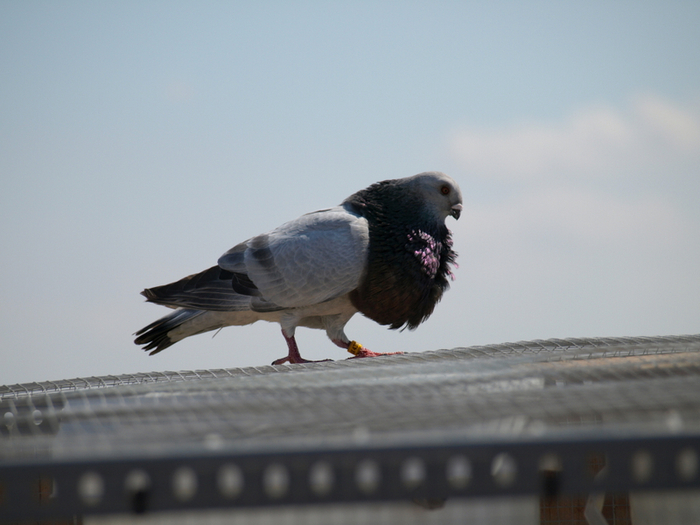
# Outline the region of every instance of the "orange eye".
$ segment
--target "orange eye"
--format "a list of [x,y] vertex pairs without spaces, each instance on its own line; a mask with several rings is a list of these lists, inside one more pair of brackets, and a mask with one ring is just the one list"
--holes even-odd
[[442,186],[441,189],[441,193],[444,195],[448,195],[450,192],[450,188],[446,186]]

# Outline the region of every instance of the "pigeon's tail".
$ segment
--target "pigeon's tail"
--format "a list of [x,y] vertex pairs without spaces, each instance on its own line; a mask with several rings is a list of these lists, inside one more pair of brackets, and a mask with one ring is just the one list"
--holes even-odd
[[[245,274],[230,272],[219,267],[215,266],[202,272],[184,278],[176,282],[144,290],[141,294],[150,302],[174,308],[179,308],[225,312],[250,310],[251,295],[257,291]],[[250,282],[250,286],[241,285],[241,281],[245,283]]]
[[136,332],[135,344],[140,345],[146,345],[142,348],[146,351],[152,350],[149,355],[156,354],[180,340],[189,335],[202,332],[200,324],[195,321],[207,312],[202,310],[186,309],[178,309],[159,319]]

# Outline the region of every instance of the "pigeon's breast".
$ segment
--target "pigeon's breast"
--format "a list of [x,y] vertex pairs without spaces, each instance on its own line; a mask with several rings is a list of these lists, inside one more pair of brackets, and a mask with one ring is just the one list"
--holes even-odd
[[430,233],[426,229],[414,228],[399,236],[389,237],[381,240],[370,238],[370,254],[367,272],[360,286],[350,296],[356,308],[366,316],[383,325],[388,325],[392,328],[399,328],[405,325],[410,328],[415,328],[431,314],[447,285],[445,275],[449,273],[449,263],[453,260],[449,232],[442,236]]

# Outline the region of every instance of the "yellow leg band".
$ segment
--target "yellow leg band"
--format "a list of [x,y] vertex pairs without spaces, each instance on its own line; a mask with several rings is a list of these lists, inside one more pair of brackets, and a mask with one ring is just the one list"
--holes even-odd
[[358,343],[355,341],[351,341],[348,348],[347,347],[348,352],[354,355],[358,355],[359,352],[363,349],[362,345]]

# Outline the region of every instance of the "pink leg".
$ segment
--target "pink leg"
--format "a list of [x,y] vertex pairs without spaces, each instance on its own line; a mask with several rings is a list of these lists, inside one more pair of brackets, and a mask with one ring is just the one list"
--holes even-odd
[[288,356],[273,361],[272,365],[279,365],[285,363],[295,364],[304,363],[318,362],[329,361],[327,360],[319,361],[315,361],[307,360],[301,357],[297,344],[294,337],[295,336],[287,337],[283,330],[283,335],[288,345]]
[[369,357],[373,357],[391,355],[397,355],[405,353],[403,352],[398,352],[380,353],[374,352],[364,347],[358,343],[354,341],[348,343],[338,340],[332,340],[338,346],[346,349],[354,356],[348,359]]

